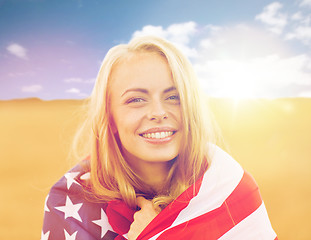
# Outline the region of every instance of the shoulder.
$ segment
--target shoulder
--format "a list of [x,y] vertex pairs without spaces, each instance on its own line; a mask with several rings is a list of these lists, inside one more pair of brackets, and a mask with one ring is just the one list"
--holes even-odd
[[[197,195],[193,197],[186,207],[182,209],[173,223],[168,230],[164,232],[161,239],[171,239],[167,236],[179,235],[173,239],[185,239],[185,236],[196,236],[197,239],[205,239],[201,236],[208,236],[214,239],[230,240],[235,239],[275,239],[276,235],[272,228],[268,217],[256,183],[252,176],[248,173],[227,153],[215,145],[210,145],[209,150],[210,164],[202,179]],[[188,232],[185,230],[187,226]]]
[[217,211],[222,211],[232,222],[233,226],[223,237],[223,239],[262,239],[274,239],[276,235],[273,230],[266,211],[264,203],[260,194],[258,186],[254,178],[246,171],[227,153],[218,147],[216,146],[212,146],[212,164],[206,173],[204,185],[202,183],[202,193],[215,203],[215,204],[208,209],[209,211],[217,209]]
[[85,160],[80,163],[79,163],[62,176],[52,187],[49,194],[57,195],[61,196],[62,195],[69,195],[77,197],[83,197],[80,195],[84,192],[83,191],[82,183],[90,177],[90,174],[88,170],[88,162],[89,161]]
[[243,176],[245,170],[241,166],[235,159],[222,149],[216,145],[212,144],[208,144],[208,154],[210,161],[209,167],[204,175],[204,178],[209,185],[213,183],[217,184],[217,188],[227,187],[234,188],[239,182]]
[[[231,240],[236,239],[275,239],[276,235],[272,228],[259,192],[257,184],[251,176],[227,153],[215,145],[210,144],[209,149],[210,165],[200,181],[199,189],[196,195],[188,202],[187,195],[178,200],[182,203],[186,202],[186,206],[182,209],[169,227],[156,235],[152,239],[183,239],[206,239],[206,235],[211,239]],[[173,204],[169,211],[173,211]],[[170,214],[162,215],[163,218]]]
[[[46,199],[44,210],[44,219],[42,233],[42,239],[65,239],[69,236],[75,236],[74,239],[100,239],[101,232],[111,230],[111,228],[108,222],[104,211],[105,207],[105,204],[91,202],[86,199],[83,187],[83,182],[89,175],[87,168],[83,167],[86,162],[84,161],[73,168],[69,171],[58,181],[52,187]],[[106,224],[102,227],[99,223]]]
[[46,200],[46,207],[50,206],[50,207],[54,208],[61,203],[68,201],[75,202],[85,202],[84,190],[83,186],[83,182],[89,178],[89,173],[86,167],[87,161],[85,160],[75,166],[61,177],[51,188]]
[[226,152],[217,146],[210,144],[209,151],[209,155],[211,159],[211,163],[203,178],[202,192],[205,189],[213,190],[216,196],[220,195],[222,200],[220,202],[224,202],[231,194],[237,192],[241,194],[249,193],[254,191],[258,191],[258,186],[251,174],[244,170],[240,164],[231,156]]

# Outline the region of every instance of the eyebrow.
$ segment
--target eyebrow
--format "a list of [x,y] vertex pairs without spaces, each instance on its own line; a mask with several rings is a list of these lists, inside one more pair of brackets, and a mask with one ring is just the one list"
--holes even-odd
[[176,90],[176,87],[173,86],[164,90],[164,93],[168,93],[168,92]]
[[[148,94],[148,90],[143,88],[130,88],[132,89],[127,89],[121,96],[121,97],[125,95],[126,93],[131,92],[139,92],[143,93]],[[170,87],[164,90],[163,93],[168,93],[168,92],[176,90],[176,87],[172,86],[173,87]]]
[[139,92],[146,93],[147,95],[148,91],[148,90],[141,88],[133,88],[131,89],[127,89],[121,96],[121,97],[125,95],[126,93],[131,92]]

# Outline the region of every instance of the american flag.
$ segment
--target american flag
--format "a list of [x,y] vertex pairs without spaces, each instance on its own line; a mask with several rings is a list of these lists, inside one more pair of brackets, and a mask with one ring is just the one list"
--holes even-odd
[[[208,170],[194,185],[189,188],[157,215],[138,237],[137,240],[157,239],[174,240],[178,239],[215,240],[276,240],[277,236],[272,228],[257,185],[252,177],[234,160],[224,151],[215,146],[211,152],[212,162]],[[97,203],[86,200],[83,188],[83,182],[89,177],[89,173],[84,171],[81,166],[77,165],[62,177],[51,189],[46,199],[44,210],[45,212],[41,240],[94,240],[98,239],[107,240],[127,239],[127,233],[133,220],[133,215],[135,211],[131,209],[122,201],[113,201],[106,203]]]

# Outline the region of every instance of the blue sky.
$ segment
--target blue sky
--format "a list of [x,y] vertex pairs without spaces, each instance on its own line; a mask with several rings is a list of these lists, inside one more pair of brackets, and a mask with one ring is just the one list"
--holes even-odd
[[151,1],[147,0],[134,1],[56,0],[51,1],[37,0],[0,0],[0,99],[10,99],[36,97],[48,100],[53,99],[75,99],[84,98],[90,94],[101,62],[109,48],[117,44],[128,42],[132,37],[147,34],[154,34],[174,42],[190,59],[205,90],[210,96],[243,98],[244,97],[311,97],[311,0],[274,1],[260,0],[251,1],[239,0],[234,1],[170,0]]

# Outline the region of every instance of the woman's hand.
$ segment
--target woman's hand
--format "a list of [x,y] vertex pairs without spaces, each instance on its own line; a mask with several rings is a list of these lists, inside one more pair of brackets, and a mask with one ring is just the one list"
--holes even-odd
[[130,227],[130,229],[128,233],[128,239],[131,240],[136,240],[137,238],[140,234],[151,221],[156,217],[159,212],[155,210],[151,201],[147,200],[143,197],[138,197],[137,200],[137,204],[141,209],[134,214],[134,220]]

